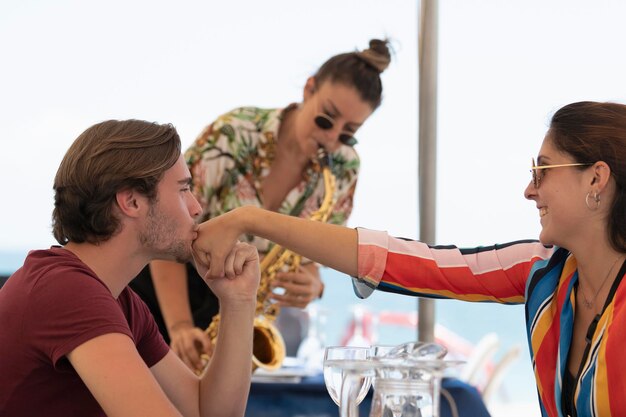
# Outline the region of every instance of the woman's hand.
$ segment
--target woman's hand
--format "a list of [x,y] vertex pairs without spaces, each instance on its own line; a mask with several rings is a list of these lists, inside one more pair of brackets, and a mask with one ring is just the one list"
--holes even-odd
[[236,209],[200,224],[198,228],[198,236],[193,245],[193,255],[195,266],[198,272],[205,280],[215,278],[220,278],[225,276],[226,259],[234,247],[243,231],[237,219],[237,215],[242,209]]
[[320,297],[323,291],[324,285],[321,280],[319,269],[316,264],[312,263],[299,268],[299,270],[294,272],[278,272],[272,284],[272,289],[281,288],[285,291],[282,293],[272,293],[271,298],[281,306],[304,308],[311,302]]
[[206,270],[205,278],[223,277],[226,257],[239,237],[246,232],[274,242],[283,247],[314,261],[352,276],[358,275],[357,262],[358,234],[356,230],[340,226],[294,217],[265,210],[252,206],[243,206],[221,215],[199,225],[198,236],[193,245],[195,262],[199,271]]
[[[210,358],[213,350],[213,346],[207,334],[201,329],[188,322],[176,324],[169,330],[170,342],[170,347],[193,372],[200,371],[206,366],[206,358]],[[203,360],[203,355],[206,355]]]

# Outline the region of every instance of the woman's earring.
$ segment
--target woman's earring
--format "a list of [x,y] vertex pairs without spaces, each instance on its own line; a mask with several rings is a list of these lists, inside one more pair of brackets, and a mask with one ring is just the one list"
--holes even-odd
[[[585,199],[586,206],[592,211],[599,209],[600,205],[600,198],[598,192],[594,192],[593,197],[591,197],[591,192],[588,192]],[[592,198],[595,203],[595,207],[594,208],[590,202],[590,197]]]

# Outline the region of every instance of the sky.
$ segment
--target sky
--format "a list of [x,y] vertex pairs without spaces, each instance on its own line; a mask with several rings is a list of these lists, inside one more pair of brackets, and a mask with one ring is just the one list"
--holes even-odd
[[[53,176],[68,146],[84,129],[102,120],[136,118],[176,125],[185,149],[209,122],[237,106],[282,107],[301,99],[305,81],[330,55],[365,48],[370,38],[391,38],[395,51],[392,63],[383,75],[384,101],[357,134],[362,165],[350,225],[385,230],[396,236],[418,238],[418,64],[417,60],[418,2],[405,0],[274,0],[184,1],[110,0],[106,2],[3,0],[0,4],[0,192],[0,252],[22,252],[55,244],[50,232]],[[440,0],[439,4],[436,243],[476,246],[537,237],[540,229],[537,209],[522,196],[530,177],[530,159],[537,154],[551,115],[564,104],[584,100],[626,102],[626,57],[623,42],[626,38],[626,2],[619,0]]]
[[[0,138],[0,188],[4,197],[0,209],[0,251],[48,246],[54,243],[50,233],[51,183],[61,158],[72,141],[89,125],[111,118],[138,118],[176,125],[185,147],[217,116],[237,106],[281,107],[300,99],[305,81],[328,56],[366,46],[369,38],[388,37],[394,42],[394,61],[383,75],[384,103],[358,132],[362,169],[350,225],[382,229],[399,236],[418,238],[417,136],[418,129],[417,40],[418,3],[404,0],[238,1],[219,2],[111,1],[107,2],[4,0],[0,5],[0,119],[4,133]],[[530,158],[538,152],[550,115],[562,105],[579,100],[626,101],[626,63],[621,42],[626,38],[626,5],[619,1],[544,0],[540,1],[450,0],[439,2],[439,53],[436,242],[441,244],[480,245],[538,236],[539,226],[536,208],[521,195],[528,181]]]

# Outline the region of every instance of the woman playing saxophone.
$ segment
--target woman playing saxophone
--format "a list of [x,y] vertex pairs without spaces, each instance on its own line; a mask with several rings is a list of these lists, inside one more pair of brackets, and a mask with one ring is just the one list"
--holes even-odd
[[[359,159],[353,147],[355,133],[381,102],[382,86],[380,75],[389,64],[390,56],[386,41],[372,40],[367,50],[341,54],[331,57],[305,82],[302,101],[281,109],[239,108],[221,116],[204,130],[185,154],[193,179],[193,192],[203,208],[202,220],[207,220],[241,206],[255,206],[294,216],[308,218],[319,209],[326,193],[317,156],[318,148],[323,146],[332,161],[332,173],[336,180],[335,205],[327,220],[334,224],[345,224],[350,214],[358,175]],[[197,369],[203,365],[199,354],[210,352],[210,340],[204,331],[219,308],[217,302],[192,267],[166,262],[154,262],[133,283],[133,287],[150,307],[164,336],[174,350],[190,368]],[[277,323],[279,328],[284,328],[291,317],[291,326],[300,322],[292,317],[302,313],[299,309],[322,295],[323,287],[316,264],[304,259],[295,271],[277,273],[271,285],[271,301],[282,307]],[[302,331],[282,331],[287,343],[287,354],[295,354]],[[268,241],[251,236],[243,236],[242,240],[255,244],[262,257],[272,248]]]

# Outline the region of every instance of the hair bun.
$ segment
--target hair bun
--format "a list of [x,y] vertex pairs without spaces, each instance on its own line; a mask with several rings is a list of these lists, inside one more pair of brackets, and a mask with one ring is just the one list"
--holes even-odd
[[369,43],[369,48],[365,50],[356,53],[359,58],[375,69],[378,73],[382,73],[389,66],[391,59],[391,55],[388,46],[388,40],[371,39]]

